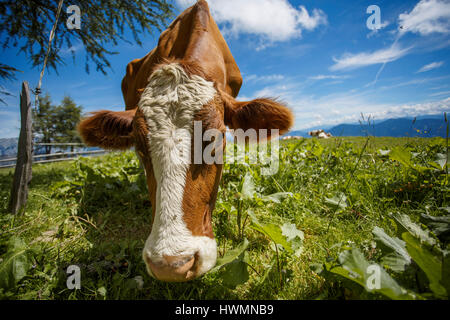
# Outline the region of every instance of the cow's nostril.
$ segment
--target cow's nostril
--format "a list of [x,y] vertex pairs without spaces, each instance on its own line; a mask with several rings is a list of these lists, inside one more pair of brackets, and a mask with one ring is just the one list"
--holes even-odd
[[[192,255],[190,256],[182,257],[171,262],[169,262],[169,266],[175,269],[177,269],[185,265],[191,261],[193,260],[194,256]],[[167,261],[167,258],[166,259]]]
[[146,261],[150,269],[153,276],[158,279],[163,281],[174,282],[178,282],[187,281],[192,279],[196,277],[196,268],[197,270],[196,262],[197,258],[193,255],[186,256],[164,256],[164,259],[157,262],[153,262],[150,258],[146,257]]

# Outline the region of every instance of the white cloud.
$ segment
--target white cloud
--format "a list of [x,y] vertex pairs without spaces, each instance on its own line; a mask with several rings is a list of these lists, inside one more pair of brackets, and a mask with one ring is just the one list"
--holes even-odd
[[[414,117],[420,115],[424,115],[437,114],[450,111],[450,97],[442,100],[430,102],[413,104],[382,104],[372,103],[366,98],[356,95],[346,95],[344,94],[326,98],[330,100],[324,100],[323,98],[317,99],[298,101],[297,104],[291,104],[296,116],[295,129],[299,130],[325,125],[329,126],[344,123],[355,123],[361,120],[361,112],[367,120],[368,115],[376,121],[393,118],[408,117]],[[319,115],[321,115],[321,119],[317,120]]]
[[80,81],[82,82],[77,82],[73,84],[68,86],[71,89],[78,89],[87,85],[88,83],[85,81]]
[[448,84],[444,85],[441,85],[430,88],[432,90],[438,90],[446,88],[450,87],[449,86]]
[[433,62],[429,64],[425,65],[420,69],[416,72],[419,73],[420,73],[428,71],[441,67],[444,63],[445,62],[442,61],[438,62]]
[[437,92],[429,95],[432,96],[434,97],[435,96],[450,95],[450,91],[445,91],[441,92]]
[[248,76],[246,76],[244,77],[244,81],[253,82],[268,82],[279,81],[284,79],[284,76],[279,74],[268,75],[262,76],[252,74]]
[[313,9],[312,13],[314,14],[310,15],[304,6],[299,6],[300,12],[297,11],[297,23],[301,25],[303,27],[308,30],[312,30],[314,29],[321,24],[327,24],[327,18],[325,14],[322,10],[318,9]]
[[385,20],[387,21],[385,21],[380,24],[378,29],[374,29],[376,30],[380,30],[388,26],[389,25],[390,25],[389,21]]
[[401,87],[407,86],[422,85],[432,82],[438,81],[442,81],[448,79],[450,75],[446,75],[446,76],[435,77],[425,78],[421,78],[413,79],[401,82],[397,82],[394,84],[380,87],[380,90],[388,90],[396,88]]
[[380,24],[378,29],[375,29],[368,33],[366,37],[369,39],[374,36],[378,34],[378,32],[389,25],[390,25],[389,21],[385,20],[387,21],[385,21]]
[[446,0],[421,0],[413,9],[410,13],[404,13],[399,15],[399,24],[401,27],[400,32],[403,33],[409,32],[418,33],[422,35],[427,35],[433,33],[450,33],[450,1]]
[[330,80],[347,79],[350,77],[346,75],[316,75],[318,76],[313,76],[309,77],[309,79],[314,80]]
[[[324,12],[319,9],[314,9],[310,12],[303,6],[299,6],[297,10],[286,0],[209,0],[208,3],[215,21],[220,24],[225,24],[225,32],[237,35],[244,33],[258,35],[271,42],[282,41],[300,37],[303,30],[312,30],[323,24],[327,24],[327,18]],[[192,0],[176,0],[179,6],[184,8],[197,2]]]
[[80,41],[70,47],[61,49],[61,51],[60,52],[63,57],[67,56],[78,53],[78,52],[84,48],[84,46],[82,42]]
[[379,120],[402,117],[412,117],[420,115],[437,114],[450,111],[450,97],[444,97],[445,92],[440,92],[435,99],[441,99],[437,101],[413,103],[405,103],[377,102],[380,98],[379,91],[354,89],[344,92],[316,95],[307,93],[308,80],[301,82],[285,77],[285,79],[256,91],[246,99],[248,100],[260,97],[278,97],[288,105],[294,113],[295,121],[293,130],[302,130],[314,127],[329,126],[345,123],[354,123],[360,121],[362,112],[366,118],[370,115],[372,119]]
[[372,112],[372,114],[375,118],[382,119],[401,117],[413,117],[419,115],[438,114],[444,112],[448,112],[450,109],[450,97],[443,100],[423,103],[413,104],[396,105],[390,107],[385,110]]
[[398,45],[393,45],[387,49],[383,49],[373,52],[365,52],[354,54],[344,54],[341,58],[337,58],[333,57],[335,64],[330,67],[330,70],[334,71],[341,70],[349,70],[363,67],[378,64],[382,64],[394,61],[402,57],[408,53],[411,48],[402,48]]

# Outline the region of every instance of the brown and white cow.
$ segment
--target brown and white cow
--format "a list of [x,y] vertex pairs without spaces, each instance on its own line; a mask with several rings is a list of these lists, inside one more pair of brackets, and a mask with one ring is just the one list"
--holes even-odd
[[203,130],[215,128],[225,134],[226,126],[232,129],[279,129],[282,135],[292,126],[293,116],[289,109],[274,100],[264,98],[241,102],[235,100],[242,83],[240,72],[228,47],[211,15],[206,1],[199,0],[196,4],[183,12],[161,35],[157,47],[143,58],[134,60],[128,64],[122,86],[126,112],[98,111],[82,121],[78,128],[83,139],[87,145],[111,149],[122,150],[134,147],[144,166],[152,206],[153,224],[143,252],[143,257],[150,275],[162,281],[185,281],[193,279],[213,268],[216,262],[216,247],[211,220],[222,172],[222,164],[193,164],[191,160],[194,146],[192,135],[194,120],[201,121]]
[[315,130],[308,132],[309,135],[313,137],[316,137],[320,139],[327,139],[333,136],[332,135],[331,133],[327,133],[322,129],[318,129],[320,130]]

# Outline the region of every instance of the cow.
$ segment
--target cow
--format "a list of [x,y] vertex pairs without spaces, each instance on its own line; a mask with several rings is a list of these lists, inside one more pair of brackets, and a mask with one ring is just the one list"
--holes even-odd
[[315,130],[308,132],[309,135],[313,137],[318,137],[320,133],[322,133],[325,131],[322,129],[318,129],[320,130]]
[[320,139],[327,139],[329,138],[327,134],[328,133],[322,132],[320,132],[317,137]]
[[315,130],[308,132],[309,135],[313,137],[316,137],[320,139],[327,139],[333,136],[332,135],[331,133],[327,133],[322,129],[318,129],[320,130]]
[[[121,87],[125,104],[125,111],[114,112],[105,110],[94,112],[79,123],[78,130],[85,144],[111,150],[125,150],[133,147],[144,167],[152,210],[152,226],[142,254],[149,275],[161,281],[172,282],[188,281],[202,276],[216,265],[217,249],[212,226],[212,215],[222,174],[223,164],[192,163],[194,144],[192,136],[194,121],[201,121],[203,131],[213,128],[225,135],[226,129],[265,129],[270,130],[267,139],[271,138],[271,129],[278,129],[281,135],[286,133],[293,124],[293,115],[289,108],[282,103],[270,98],[261,98],[249,101],[236,101],[242,82],[240,71],[210,12],[206,0],[201,0],[180,14],[160,36],[157,46],[143,58],[131,61],[127,66]],[[227,142],[223,139],[223,151]]]

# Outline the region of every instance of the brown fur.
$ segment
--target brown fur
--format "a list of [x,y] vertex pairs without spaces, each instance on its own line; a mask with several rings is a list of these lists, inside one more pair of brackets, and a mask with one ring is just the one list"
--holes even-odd
[[136,113],[135,120],[133,123],[134,128],[135,146],[136,151],[142,161],[141,162],[144,167],[146,173],[146,177],[150,200],[152,204],[152,212],[153,222],[155,217],[156,207],[156,197],[157,185],[153,170],[152,161],[149,150],[148,145],[148,139],[147,139],[149,132],[145,119],[141,111],[138,109]]
[[268,139],[271,135],[271,129],[279,129],[279,135],[286,133],[292,127],[294,120],[291,110],[281,103],[274,99],[265,98],[261,98],[250,101],[242,102],[237,101],[231,96],[224,92],[219,90],[221,96],[224,104],[224,123],[231,129],[244,129],[242,130],[255,129],[258,134],[260,129],[268,129],[268,134],[267,132]]
[[[148,128],[142,112],[137,108],[142,93],[148,84],[148,78],[160,65],[175,62],[181,65],[190,76],[196,75],[213,82],[218,93],[211,102],[204,106],[202,110],[195,115],[195,120],[201,120],[203,124],[203,131],[212,128],[218,129],[225,134],[226,129],[225,125],[233,129],[276,129],[280,129],[280,134],[284,134],[293,124],[293,113],[282,103],[272,99],[257,99],[245,102],[239,102],[234,99],[238,94],[242,81],[242,77],[229,49],[209,12],[207,1],[199,0],[197,4],[183,12],[161,35],[158,46],[141,59],[134,60],[128,64],[125,77],[122,82],[122,91],[127,111],[120,112],[100,111],[85,119],[79,124],[78,129],[86,145],[101,147],[107,149],[126,149],[134,145],[145,169],[153,216],[155,216],[157,186],[153,170],[152,161],[148,145]],[[187,172],[183,197],[183,218],[187,227],[194,236],[206,236],[214,238],[211,221],[211,217],[215,204],[223,167],[219,164],[192,164]],[[223,149],[227,143],[223,138]]]
[[[242,82],[240,71],[220,31],[211,15],[206,1],[200,0],[193,6],[187,9],[175,19],[159,38],[158,45],[143,58],[133,60],[127,67],[125,76],[122,81],[122,88],[126,109],[132,109],[137,107],[141,94],[141,90],[147,86],[149,77],[156,69],[159,64],[174,60],[187,63],[186,72],[191,73],[189,69],[195,65],[201,67],[205,79],[214,79],[220,89],[225,91],[234,97],[238,95]],[[199,75],[197,72],[192,72]]]
[[84,142],[89,146],[98,146],[102,148],[111,150],[115,149],[124,150],[129,148],[133,145],[134,141],[132,133],[133,128],[132,124],[136,111],[137,110],[132,110],[117,112],[103,110],[92,113],[92,116],[81,121],[77,128]]
[[[218,189],[222,174],[223,165],[219,164],[215,164],[209,165],[204,163],[202,164],[191,164],[186,176],[186,181],[183,199],[183,210],[184,214],[183,218],[187,227],[191,231],[194,236],[207,236],[214,239],[211,220],[215,205]],[[225,134],[226,128],[223,122],[223,104],[218,94],[213,100],[195,115],[195,121],[202,121],[203,129],[203,133],[209,129],[216,129]],[[225,137],[224,136],[222,150],[224,150],[226,145]],[[201,149],[203,150],[205,146],[212,142],[205,142]],[[192,140],[192,146],[194,145]]]

